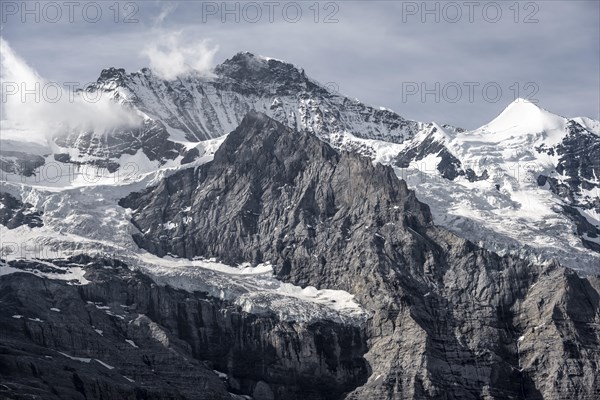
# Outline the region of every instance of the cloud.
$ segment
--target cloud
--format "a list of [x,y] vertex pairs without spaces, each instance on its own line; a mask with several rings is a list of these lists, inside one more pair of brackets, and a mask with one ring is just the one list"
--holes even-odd
[[148,57],[150,63],[150,67],[157,75],[166,80],[173,80],[179,76],[193,72],[199,73],[203,75],[212,75],[211,70],[214,64],[214,57],[219,49],[218,44],[211,47],[209,39],[200,40],[188,45],[182,44],[180,39],[182,34],[181,30],[176,32],[169,32],[161,34],[158,41],[148,46],[143,50],[142,54]]
[[119,128],[137,126],[141,121],[141,117],[116,103],[101,92],[76,91],[84,88],[71,82],[67,86],[45,80],[19,56],[15,52],[4,38],[0,37],[0,63],[1,69],[0,82],[2,101],[2,119],[10,123],[4,126],[13,126],[33,132],[41,138],[49,138],[59,134],[75,130],[92,131],[99,134],[105,134]]
[[173,13],[178,6],[178,4],[176,3],[170,3],[169,5],[161,7],[161,10],[156,18],[155,18],[154,23],[154,27],[157,28],[161,28],[164,21],[169,15]]
[[[114,66],[133,71],[149,66],[148,56],[140,53],[150,43],[168,55],[168,45],[160,45],[160,35],[171,30],[183,30],[179,40],[186,45],[196,38],[212,38],[220,47],[215,59],[220,61],[244,50],[274,57],[302,66],[310,77],[322,82],[335,82],[343,93],[373,104],[380,104],[395,110],[406,118],[452,124],[466,128],[475,128],[489,121],[514,97],[510,86],[517,82],[521,96],[528,94],[523,86],[528,82],[535,82],[540,90],[535,96],[543,107],[564,115],[588,115],[599,119],[600,102],[597,94],[600,82],[598,50],[599,28],[598,20],[599,2],[580,1],[544,2],[536,16],[540,23],[515,23],[511,3],[499,2],[503,10],[503,19],[497,23],[488,23],[482,19],[482,6],[476,7],[476,21],[470,24],[468,8],[459,3],[463,12],[460,23],[434,22],[431,14],[424,24],[419,14],[410,16],[407,23],[402,23],[402,2],[339,2],[338,23],[322,23],[331,11],[322,7],[318,15],[320,23],[314,23],[315,14],[302,2],[303,15],[299,23],[288,23],[283,19],[281,6],[275,7],[274,23],[269,23],[269,14],[264,6],[262,19],[257,23],[235,22],[229,16],[226,24],[216,15],[201,24],[203,2],[180,1],[176,8],[169,1],[139,1],[139,12],[133,17],[141,19],[137,24],[114,23],[112,14],[94,24],[2,24],[2,34],[43,76],[64,81],[96,79],[101,68]],[[502,85],[504,98],[497,103],[482,101],[481,89],[477,93],[477,103],[461,100],[456,103],[427,101],[404,102],[401,91],[403,82],[427,83],[472,82],[486,83],[494,80]],[[521,7],[519,17],[521,21],[532,11]]]

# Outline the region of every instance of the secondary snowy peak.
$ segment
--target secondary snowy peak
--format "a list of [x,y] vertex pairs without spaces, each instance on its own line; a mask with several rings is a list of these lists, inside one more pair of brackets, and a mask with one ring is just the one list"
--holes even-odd
[[597,135],[600,135],[600,122],[599,120],[595,120],[591,118],[585,117],[577,117],[571,119],[576,122],[591,132]]
[[505,108],[494,120],[478,129],[474,132],[489,133],[505,137],[510,135],[527,134],[549,131],[563,130],[566,124],[566,119],[548,111],[527,100],[519,98],[514,101]]
[[581,270],[598,271],[600,262],[600,137],[593,132],[594,120],[580,118],[571,120],[555,114],[523,99],[519,99],[508,105],[494,120],[478,129],[467,132],[451,132],[433,124],[405,143],[393,162],[420,198],[431,206],[435,222],[500,253],[515,250],[522,254],[533,254],[544,259],[556,258],[564,265]]
[[429,172],[438,171],[442,177],[447,179],[452,180],[460,176],[466,176],[468,180],[472,182],[478,180],[487,179],[487,171],[479,176],[470,168],[464,168],[461,162],[453,152],[450,147],[457,135],[457,131],[452,131],[441,126],[435,123],[431,123],[414,137],[398,154],[393,162],[398,167],[403,169],[410,168],[415,168],[425,172]]

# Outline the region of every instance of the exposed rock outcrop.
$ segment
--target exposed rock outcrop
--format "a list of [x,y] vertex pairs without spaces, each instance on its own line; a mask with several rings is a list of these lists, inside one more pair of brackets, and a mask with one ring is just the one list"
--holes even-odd
[[[30,273],[16,273],[0,277],[0,398],[73,399],[239,399],[244,395],[260,399],[338,399],[367,380],[368,365],[362,356],[366,350],[365,337],[360,328],[323,321],[306,324],[279,321],[276,317],[247,314],[231,304],[198,292],[191,293],[158,285],[139,272],[132,272],[120,261],[77,256],[65,263],[84,267],[89,285],[74,285],[69,282],[41,278]],[[21,268],[19,262],[9,262],[10,267]]]
[[43,212],[35,209],[32,204],[22,202],[7,192],[0,192],[0,223],[9,229],[13,229],[23,225],[34,228],[43,226],[42,216]]

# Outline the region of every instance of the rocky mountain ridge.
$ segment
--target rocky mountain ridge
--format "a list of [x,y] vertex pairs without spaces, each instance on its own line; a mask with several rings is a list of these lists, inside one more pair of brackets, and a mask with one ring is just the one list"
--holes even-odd
[[[182,141],[195,142],[216,138],[227,134],[237,127],[246,113],[253,110],[265,113],[296,130],[308,130],[327,140],[337,147],[344,146],[346,132],[360,138],[384,140],[398,144],[412,136],[423,124],[405,119],[390,111],[371,107],[337,93],[334,86],[328,87],[308,78],[304,71],[290,64],[245,52],[237,54],[215,67],[213,78],[192,73],[171,81],[160,79],[148,68],[128,75],[123,69],[104,69],[96,83],[86,90],[102,93],[142,114],[147,121],[160,121],[169,133],[169,140],[175,143]],[[73,136],[68,142],[80,144],[80,151],[87,141]]]
[[[510,257],[499,257],[432,225],[429,211],[388,167],[372,165],[369,159],[352,154],[340,154],[314,136],[298,134],[262,114],[249,114],[237,130],[231,133],[216,154],[214,161],[193,171],[187,170],[168,177],[164,182],[141,193],[128,196],[120,204],[133,209],[132,222],[137,228],[136,243],[158,255],[170,253],[189,258],[200,254],[238,263],[242,258],[257,263],[271,261],[279,278],[296,284],[341,288],[354,294],[374,315],[368,326],[369,352],[365,355],[374,371],[368,382],[347,398],[434,398],[444,395],[448,398],[560,398],[578,392],[582,397],[595,395],[596,384],[573,383],[574,376],[590,378],[598,353],[592,344],[597,340],[597,289],[557,265],[535,265]],[[578,341],[587,342],[574,353],[563,353],[555,359],[573,360],[555,369],[544,361],[548,356],[538,342],[557,343],[573,328]],[[568,312],[570,302],[584,303],[585,317],[564,325],[553,319]],[[530,299],[552,290],[559,281],[564,288],[550,298],[552,312],[547,314],[545,301],[534,306]],[[570,365],[576,369],[564,383],[555,384]],[[190,208],[190,215],[179,217],[177,210]],[[535,332],[548,323],[553,329]],[[188,225],[180,223],[185,216],[191,219]],[[532,320],[541,322],[535,329],[530,325]],[[520,351],[524,346],[530,349],[526,356]]]

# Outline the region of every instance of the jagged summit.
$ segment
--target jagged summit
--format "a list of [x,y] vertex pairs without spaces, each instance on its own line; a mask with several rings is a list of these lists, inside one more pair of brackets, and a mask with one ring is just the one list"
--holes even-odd
[[315,83],[307,77],[304,70],[292,64],[271,58],[254,55],[253,53],[243,52],[235,55],[221,64],[215,67],[214,72],[217,76],[227,79],[231,79],[237,82],[243,82],[246,86],[256,88],[272,88],[277,94],[287,94],[299,91],[316,89],[319,87]]
[[109,68],[103,68],[100,74],[96,81],[96,84],[91,87],[102,85],[106,86],[110,85],[115,86],[115,84],[118,86],[122,86],[127,78],[128,74],[124,68],[107,67]]
[[106,79],[118,76],[126,75],[126,69],[122,68],[109,67],[109,68],[102,69],[99,79]]
[[[393,112],[380,110],[343,96],[307,76],[304,69],[283,61],[246,52],[239,52],[215,67],[213,76],[198,74],[187,74],[175,80],[164,80],[147,68],[129,74],[123,68],[108,68],[101,71],[100,78],[90,89],[107,92],[115,101],[125,103],[143,114],[150,121],[160,121],[172,141],[179,142],[189,141],[194,142],[220,137],[234,130],[247,112],[254,110],[260,111],[294,129],[307,130],[332,143],[334,147],[361,148],[364,155],[373,151],[363,143],[356,143],[352,138],[373,139],[399,143],[413,136],[421,127],[422,123],[407,120]],[[80,143],[75,136],[73,142]],[[153,147],[161,147],[158,142]]]
[[272,67],[276,65],[283,65],[297,70],[303,72],[303,69],[283,60],[256,54],[247,51],[237,53],[230,58],[221,63],[217,68],[224,65],[236,65],[248,68],[252,68],[256,69]]
[[[266,75],[283,78],[287,74],[287,78],[298,79],[307,79],[304,69],[292,64],[279,59],[259,55],[246,51],[237,53],[216,66],[213,70],[217,75],[238,78],[248,79],[254,76],[263,77]],[[100,83],[131,76],[141,75],[148,76],[155,76],[160,79],[158,75],[155,75],[151,68],[145,67],[136,72],[128,73],[124,68],[108,67],[102,69],[97,82]],[[181,76],[177,79],[195,75],[193,71]],[[206,77],[206,74],[200,74],[199,77]]]

